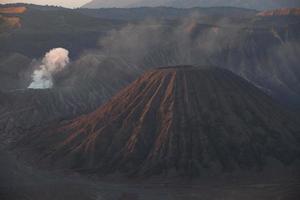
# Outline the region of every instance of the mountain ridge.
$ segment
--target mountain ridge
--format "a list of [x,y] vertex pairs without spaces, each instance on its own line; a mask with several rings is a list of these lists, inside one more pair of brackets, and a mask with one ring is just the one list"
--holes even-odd
[[110,8],[117,7],[115,8],[142,7],[152,7],[163,6],[183,8],[200,7],[220,7],[224,6],[237,7],[247,8],[260,10],[280,8],[281,7],[295,7],[300,6],[300,3],[296,0],[276,0],[278,1],[266,0],[262,2],[257,0],[239,1],[229,0],[225,1],[219,0],[212,1],[206,0],[192,0],[184,1],[176,0],[154,1],[138,0],[116,1],[98,0],[94,0],[82,6],[84,8]]

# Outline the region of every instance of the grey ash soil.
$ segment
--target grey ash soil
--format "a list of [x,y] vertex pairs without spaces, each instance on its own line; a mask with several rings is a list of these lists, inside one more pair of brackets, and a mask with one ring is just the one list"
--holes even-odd
[[53,171],[44,171],[30,166],[21,159],[6,153],[1,148],[0,155],[0,200],[18,200],[22,199],[39,200],[63,200],[67,199],[78,200],[158,200],[180,200],[184,199],[193,200],[238,200],[242,199],[249,200],[272,200],[276,199],[287,200],[298,200],[300,190],[299,173],[287,173],[283,175],[276,172],[268,171],[255,176],[245,176],[241,177],[228,174],[214,179],[200,179],[192,180],[188,178],[169,179],[161,180],[155,178],[145,181],[144,179],[124,180],[115,179],[111,177],[106,180],[84,177],[77,174],[73,173],[67,175],[63,172]]

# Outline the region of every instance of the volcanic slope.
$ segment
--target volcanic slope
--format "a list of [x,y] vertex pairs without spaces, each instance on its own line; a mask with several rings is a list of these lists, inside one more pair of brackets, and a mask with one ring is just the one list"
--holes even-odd
[[107,174],[116,172],[132,176],[161,174],[174,175],[201,175],[202,172],[215,171],[219,172],[250,169],[261,170],[271,161],[289,166],[299,159],[300,147],[300,127],[297,122],[268,96],[245,80],[227,70],[210,67],[177,66],[161,68],[148,71],[130,85],[121,91],[109,101],[94,112],[69,121],[65,121],[58,125],[30,133],[19,142],[21,146],[25,146],[52,164],[90,173]]

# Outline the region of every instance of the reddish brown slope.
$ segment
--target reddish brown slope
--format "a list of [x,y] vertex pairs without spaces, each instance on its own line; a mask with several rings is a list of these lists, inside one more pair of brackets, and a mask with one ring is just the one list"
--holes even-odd
[[[21,21],[20,17],[14,16],[11,15],[18,14],[23,14],[28,9],[25,7],[7,7],[1,8],[0,6],[0,26],[2,22],[4,25],[10,28],[20,28],[21,26]],[[10,15],[9,16],[5,16],[6,15]],[[5,15],[3,16],[1,15]]]
[[27,8],[23,6],[21,7],[8,7],[0,8],[0,14],[21,14],[25,12],[26,12]]
[[293,16],[300,16],[300,8],[279,8],[281,9],[271,10],[263,11],[257,14],[257,16],[265,16],[263,17],[270,16],[290,16],[288,15]]
[[171,67],[149,71],[118,94],[102,107],[92,113],[62,124],[57,128],[49,128],[43,131],[26,137],[21,142],[55,162],[78,170],[95,171],[102,174],[120,171],[127,174],[155,174],[175,172],[177,174],[200,174],[207,169],[214,170],[232,170],[238,168],[262,168],[270,156],[286,164],[291,164],[294,160],[299,158],[299,125],[291,118],[276,104],[271,99],[249,83],[226,70],[190,67]]

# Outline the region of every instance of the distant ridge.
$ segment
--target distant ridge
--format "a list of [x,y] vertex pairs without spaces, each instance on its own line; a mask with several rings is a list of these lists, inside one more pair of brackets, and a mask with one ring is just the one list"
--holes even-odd
[[215,1],[209,0],[154,0],[152,1],[142,0],[93,0],[92,1],[82,6],[82,7],[87,8],[117,8],[140,7],[146,7],[144,6],[150,7],[165,6],[181,8],[202,7],[224,7],[222,6],[236,7],[254,9],[260,10],[273,9],[284,7],[300,7],[300,2],[297,0],[250,0],[237,1],[235,0],[213,0]]

